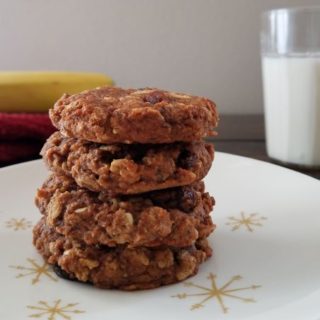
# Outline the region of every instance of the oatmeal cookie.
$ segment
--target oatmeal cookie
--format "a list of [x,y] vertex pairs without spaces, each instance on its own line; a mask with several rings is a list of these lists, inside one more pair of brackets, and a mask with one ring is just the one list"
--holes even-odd
[[52,175],[37,192],[35,201],[41,213],[45,215],[46,224],[60,234],[76,240],[82,241],[88,245],[93,245],[97,244],[111,246],[126,244],[130,247],[144,246],[151,247],[162,245],[177,247],[184,247],[194,244],[197,239],[207,237],[215,228],[210,216],[214,200],[204,190],[203,182],[199,182],[193,185],[157,191],[131,196],[112,197],[104,192],[95,193],[79,187],[69,177]]
[[42,218],[40,222],[34,227],[33,234],[33,242],[36,248],[49,264],[54,265],[58,275],[74,280],[90,283],[98,287],[105,288],[116,288],[124,290],[134,290],[149,289],[181,281],[197,273],[199,265],[207,258],[211,255],[211,249],[206,238],[199,240],[192,246],[178,249],[165,246],[154,248],[139,247],[137,248],[130,248],[126,246],[119,246],[112,248],[105,246],[88,246],[83,243],[64,236],[56,232],[45,223],[45,218]]
[[113,87],[102,87],[72,95],[64,94],[49,112],[52,122],[64,135],[95,142],[108,144],[119,143],[171,143],[179,141],[196,141],[206,136],[214,134],[213,128],[217,127],[218,115],[214,102],[205,98],[151,88],[137,89],[124,89]]
[[191,184],[196,181],[200,180],[209,172],[213,159],[213,145],[201,142],[150,145],[140,144],[125,144],[103,145],[73,138],[66,138],[59,132],[55,132],[48,140],[44,146],[41,153],[48,167],[55,172],[73,177],[78,185],[93,191],[101,191],[108,190],[114,194],[133,194]]

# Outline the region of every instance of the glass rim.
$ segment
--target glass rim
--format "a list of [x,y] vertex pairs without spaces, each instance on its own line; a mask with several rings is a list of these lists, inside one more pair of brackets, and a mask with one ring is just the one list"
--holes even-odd
[[286,7],[271,9],[264,11],[261,14],[262,17],[269,16],[271,13],[276,12],[287,12],[291,13],[298,12],[319,12],[320,14],[320,5],[310,5],[312,6],[308,6],[290,7]]

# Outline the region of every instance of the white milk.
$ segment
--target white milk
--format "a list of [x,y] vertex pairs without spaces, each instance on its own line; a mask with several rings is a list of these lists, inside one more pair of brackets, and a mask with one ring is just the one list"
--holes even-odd
[[266,122],[267,152],[270,157],[287,163],[308,166],[320,166],[320,57],[270,57],[266,56],[262,58],[265,112]]

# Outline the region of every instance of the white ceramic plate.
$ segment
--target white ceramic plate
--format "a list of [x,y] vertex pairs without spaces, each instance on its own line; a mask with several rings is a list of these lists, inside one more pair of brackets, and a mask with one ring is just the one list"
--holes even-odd
[[221,153],[217,153],[213,168],[206,179],[207,189],[218,200],[213,217],[218,227],[210,239],[215,256],[201,266],[198,275],[182,283],[147,291],[127,292],[96,289],[90,286],[58,279],[44,263],[32,245],[32,227],[40,216],[33,203],[35,191],[48,174],[41,161],[35,161],[2,169],[0,173],[0,246],[1,250],[0,277],[0,319],[27,319],[31,317],[50,320],[67,319],[77,320],[116,319],[162,319],[287,319],[320,320],[320,182],[304,175],[270,164],[246,158]]

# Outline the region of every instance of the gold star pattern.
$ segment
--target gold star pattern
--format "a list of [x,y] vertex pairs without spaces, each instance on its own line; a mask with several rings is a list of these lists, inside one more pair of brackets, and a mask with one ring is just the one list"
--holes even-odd
[[6,227],[9,228],[13,229],[15,231],[21,230],[25,230],[31,227],[32,225],[31,221],[29,221],[24,218],[19,219],[13,218],[7,221],[6,222]]
[[30,266],[23,266],[19,265],[15,266],[8,266],[11,268],[22,271],[16,277],[16,278],[20,278],[30,276],[34,276],[31,280],[32,286],[40,281],[41,276],[45,276],[52,280],[53,281],[58,281],[58,279],[52,275],[52,271],[50,266],[45,262],[41,263],[43,264],[38,264],[34,259],[28,258],[27,261]]
[[226,225],[230,225],[232,227],[231,231],[239,230],[242,226],[248,230],[246,231],[253,232],[255,227],[261,227],[264,220],[267,220],[267,218],[263,216],[259,216],[259,214],[257,213],[252,213],[248,215],[247,215],[243,212],[241,212],[239,218],[232,216],[233,217],[228,217],[229,221],[229,222],[226,223]]
[[223,313],[227,313],[229,309],[226,306],[224,301],[225,297],[240,300],[244,302],[251,303],[255,302],[255,300],[251,298],[244,298],[235,294],[235,292],[246,290],[254,290],[261,287],[260,285],[253,285],[244,287],[230,288],[231,284],[242,279],[240,275],[233,276],[229,281],[219,288],[216,282],[216,275],[209,273],[208,277],[206,278],[210,280],[210,287],[207,287],[195,284],[192,282],[186,282],[183,284],[187,287],[191,287],[196,288],[202,291],[193,294],[183,293],[172,296],[180,299],[184,299],[188,297],[204,297],[201,301],[191,306],[190,310],[198,309],[204,307],[205,303],[211,299],[213,300],[215,299],[222,309]]
[[60,298],[59,300],[54,301],[52,305],[45,301],[39,301],[37,306],[32,306],[28,305],[27,308],[29,309],[36,310],[37,313],[35,313],[28,316],[31,318],[42,318],[43,316],[50,320],[66,319],[69,320],[73,318],[67,314],[78,314],[86,312],[84,311],[73,308],[79,303],[70,303],[63,306]]

